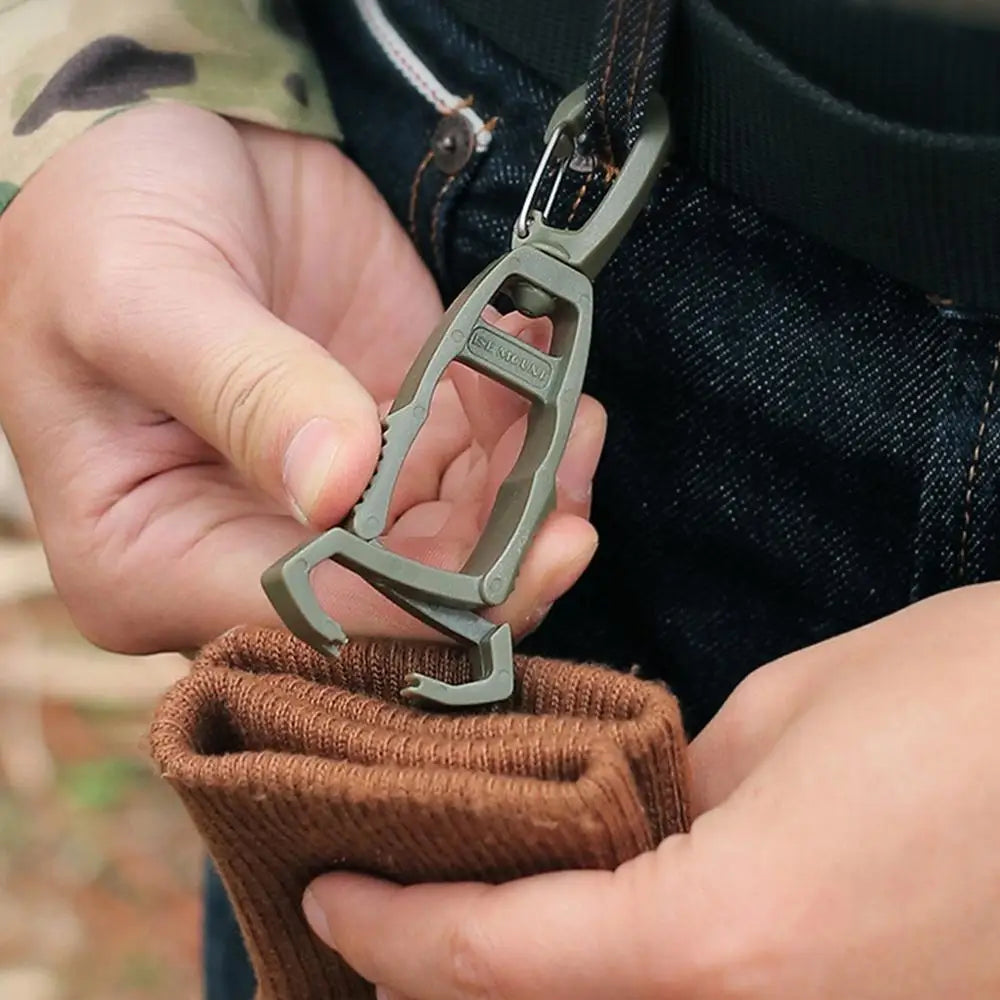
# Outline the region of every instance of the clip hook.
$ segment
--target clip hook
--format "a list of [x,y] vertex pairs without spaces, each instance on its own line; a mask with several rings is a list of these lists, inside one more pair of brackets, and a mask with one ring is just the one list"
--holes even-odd
[[[513,640],[509,625],[495,625],[473,612],[502,603],[512,592],[524,554],[554,505],[556,473],[568,441],[584,381],[592,329],[593,278],[642,207],[666,151],[665,114],[652,107],[651,128],[645,129],[614,183],[589,220],[577,231],[557,229],[547,222],[582,123],[583,89],[560,104],[549,128],[547,145],[514,228],[512,249],[471,282],[450,307],[412,364],[383,423],[383,449],[368,488],[345,522],[296,548],[264,572],[261,585],[290,631],[330,656],[348,639],[340,626],[323,610],[311,586],[310,573],[326,559],[348,567],[408,613],[471,647],[473,681],[455,686],[420,674],[411,675],[401,696],[447,707],[467,707],[507,701],[514,689]],[[528,428],[519,458],[500,489],[481,538],[461,571],[440,570],[391,552],[378,541],[386,530],[393,491],[405,460],[427,418],[436,387],[452,361],[460,362],[529,399]],[[550,352],[542,352],[483,319],[484,310],[502,290],[525,312],[551,317],[553,332]],[[562,162],[542,213],[534,207],[543,180],[557,155]]]
[[[555,203],[566,170],[571,160],[573,140],[570,123],[565,121],[558,124],[548,141],[534,174],[515,224],[514,231],[517,237],[522,240],[528,238],[531,212],[536,202],[539,190],[547,172],[560,147],[564,147],[560,155],[561,164],[541,216],[542,220],[547,220]],[[568,140],[571,148],[566,152],[565,146]]]
[[[572,166],[577,141],[583,134],[586,98],[586,88],[580,88],[568,96],[556,109],[547,131],[547,145],[513,232],[512,247],[535,245],[560,258],[593,280],[614,253],[645,204],[670,148],[671,132],[666,103],[658,93],[650,95],[640,135],[614,180],[583,225],[573,230],[551,225],[549,216],[566,169]],[[558,154],[562,161],[545,208],[540,212],[534,207],[541,181]]]

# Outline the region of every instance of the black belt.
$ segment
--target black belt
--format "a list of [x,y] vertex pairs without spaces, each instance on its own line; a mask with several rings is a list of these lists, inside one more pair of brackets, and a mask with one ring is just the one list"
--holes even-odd
[[[859,109],[794,71],[707,0],[687,0],[679,4],[667,66],[669,95],[679,160],[687,161],[710,180],[800,230],[922,290],[967,307],[1000,311],[1000,128],[953,132],[905,124]],[[518,32],[517,0],[498,5],[475,0],[447,0],[457,13],[564,89],[586,78],[595,32],[604,4],[537,0],[532,3],[534,20],[551,18],[545,30]],[[998,94],[980,95],[996,106]],[[1000,35],[992,35],[999,53]]]

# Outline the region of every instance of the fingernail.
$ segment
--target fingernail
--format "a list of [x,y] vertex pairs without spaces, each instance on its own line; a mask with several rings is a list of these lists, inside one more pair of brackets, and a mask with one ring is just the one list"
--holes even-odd
[[341,437],[335,424],[327,418],[315,418],[303,426],[296,434],[289,445],[284,458],[283,473],[284,486],[296,517],[304,524],[309,524],[312,511],[322,491],[327,483],[341,443]]
[[333,947],[330,935],[329,928],[325,913],[313,894],[308,888],[303,895],[302,909],[307,922],[314,933],[329,946]]

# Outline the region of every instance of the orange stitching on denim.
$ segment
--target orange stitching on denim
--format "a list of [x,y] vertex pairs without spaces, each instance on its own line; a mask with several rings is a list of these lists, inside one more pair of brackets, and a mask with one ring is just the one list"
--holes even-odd
[[409,229],[413,242],[417,241],[416,222],[416,211],[420,182],[427,168],[433,160],[434,154],[433,150],[429,150],[418,165],[411,186],[408,215]]
[[624,5],[624,0],[617,0],[616,7],[608,53],[598,102],[601,113],[601,122],[606,153],[605,161],[614,164],[614,152],[612,146],[607,114],[607,90],[609,82],[621,24],[621,17]]
[[651,27],[652,16],[654,5],[654,0],[646,0],[646,16],[641,39],[639,53],[633,70],[633,74],[627,98],[627,110],[631,118],[638,81],[639,74],[645,60],[645,53]]
[[979,472],[988,423],[993,407],[1000,368],[1000,340],[997,340],[992,368],[974,448],[967,475],[967,486],[964,505],[963,527],[958,556],[958,581],[965,580],[968,560],[968,546],[970,537],[973,512],[973,495]]
[[583,182],[578,191],[574,201],[570,209],[566,223],[567,227],[571,225],[580,206],[586,194],[592,175],[589,175]]
[[[466,168],[464,167],[445,180],[438,192],[431,210],[432,218],[429,239],[432,252],[440,276],[444,277],[444,264],[441,249],[436,243],[440,227],[444,199],[452,184],[459,178]],[[411,227],[415,229],[413,221],[420,177],[433,158],[433,149],[425,157],[418,169],[411,192]],[[494,116],[483,123],[480,131],[492,133],[497,129],[500,123],[500,116]],[[465,107],[474,107],[474,96],[470,95],[454,110],[457,111]]]
[[444,197],[451,186],[461,174],[457,173],[448,178],[439,191],[432,210],[433,215],[430,233],[430,242],[440,277],[444,278],[444,262],[441,250],[437,243],[437,239],[443,207]]

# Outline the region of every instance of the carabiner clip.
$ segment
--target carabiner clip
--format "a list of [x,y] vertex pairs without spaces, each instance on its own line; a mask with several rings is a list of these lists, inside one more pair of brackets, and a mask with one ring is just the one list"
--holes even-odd
[[[670,148],[671,133],[666,103],[658,93],[650,95],[640,135],[606,193],[582,226],[574,230],[557,227],[550,222],[550,216],[567,169],[589,172],[595,165],[591,162],[579,163],[578,141],[583,135],[586,95],[585,87],[568,95],[556,109],[546,133],[547,144],[514,228],[512,246],[534,245],[563,260],[593,280],[613,254],[645,205]],[[559,165],[544,207],[540,212],[536,207],[539,190],[555,160]]]
[[[582,390],[591,339],[593,298],[592,278],[614,247],[640,209],[664,155],[666,135],[654,113],[651,135],[643,133],[610,191],[585,225],[575,232],[555,229],[533,207],[544,172],[581,114],[582,90],[561,105],[550,127],[549,144],[515,231],[512,250],[475,278],[453,303],[413,363],[384,422],[383,449],[369,486],[347,520],[289,553],[263,573],[262,584],[273,606],[293,633],[330,656],[348,639],[340,626],[321,607],[309,580],[312,570],[327,559],[350,568],[409,614],[471,646],[472,681],[456,686],[422,674],[412,674],[400,696],[446,707],[469,707],[507,701],[514,689],[513,640],[509,625],[494,625],[473,612],[502,603],[512,592],[523,557],[554,504],[556,472],[565,451]],[[461,571],[440,570],[391,552],[378,541],[387,528],[391,498],[405,460],[427,418],[436,387],[452,361],[460,362],[526,398],[530,403],[527,431],[520,455],[500,489],[482,536]],[[550,351],[541,351],[485,321],[482,313],[503,292],[524,312],[550,317],[553,331]],[[609,200],[620,221],[603,209]]]

